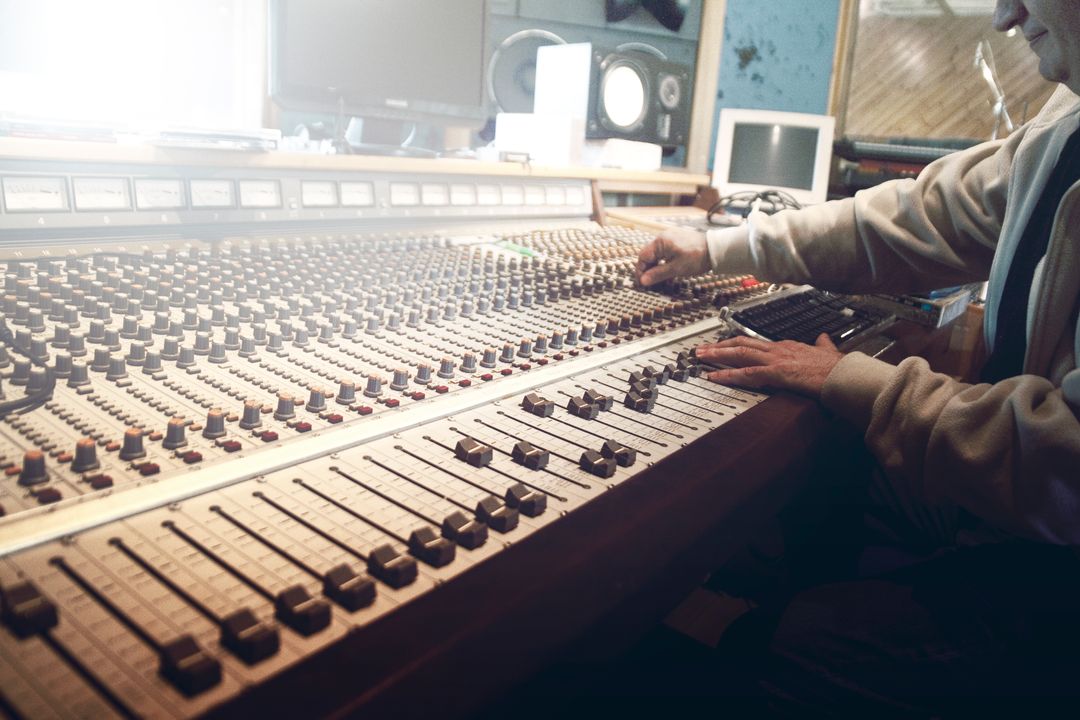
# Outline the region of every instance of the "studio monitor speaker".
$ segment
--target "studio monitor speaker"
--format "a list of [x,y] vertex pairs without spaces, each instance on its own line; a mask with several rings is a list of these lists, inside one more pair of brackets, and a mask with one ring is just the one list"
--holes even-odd
[[692,94],[689,67],[668,61],[646,48],[622,46],[614,51],[593,50],[586,134],[588,138],[619,138],[672,146],[685,145],[689,131]]
[[526,28],[508,35],[500,41],[493,51],[488,61],[486,83],[490,102],[496,111],[511,113],[533,113],[537,51],[539,47],[550,45],[560,45],[566,42],[563,38],[551,31],[539,28]]

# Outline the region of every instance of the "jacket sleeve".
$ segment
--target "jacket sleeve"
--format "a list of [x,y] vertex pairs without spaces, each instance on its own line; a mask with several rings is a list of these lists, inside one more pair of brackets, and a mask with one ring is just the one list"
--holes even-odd
[[898,492],[930,504],[954,503],[996,526],[1021,536],[1061,544],[1080,545],[1080,426],[1080,369],[1069,372],[1060,388],[1039,376],[1023,375],[994,384],[968,385],[932,371],[923,359],[909,358],[896,367],[858,353],[846,356],[828,377],[822,396],[823,404],[866,430],[866,441]]
[[1024,127],[1004,140],[984,144],[946,156],[928,166],[916,179],[893,181],[857,193],[855,197],[770,216],[754,212],[744,226],[708,233],[709,255],[717,272],[749,272],[771,282],[810,282],[822,288],[851,292],[914,292],[987,279],[1005,211],[1007,188],[1014,153],[1024,134]]

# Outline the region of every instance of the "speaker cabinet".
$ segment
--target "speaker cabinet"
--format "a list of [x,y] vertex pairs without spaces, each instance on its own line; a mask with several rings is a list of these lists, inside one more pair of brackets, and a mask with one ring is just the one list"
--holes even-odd
[[690,105],[692,100],[691,69],[687,66],[671,62],[643,49],[618,49],[610,52],[594,49],[586,131],[588,138],[617,138],[647,142],[668,146],[685,146],[690,124]]

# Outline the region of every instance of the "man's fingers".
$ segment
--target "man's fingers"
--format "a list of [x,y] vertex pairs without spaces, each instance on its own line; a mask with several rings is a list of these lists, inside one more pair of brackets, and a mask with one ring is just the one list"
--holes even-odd
[[670,263],[655,265],[641,273],[639,277],[639,281],[642,285],[647,287],[674,277],[677,275],[677,269]]
[[838,349],[827,333],[821,333],[816,340],[815,345],[817,347],[838,352]]
[[730,346],[714,346],[703,351],[699,349],[696,354],[699,359],[715,362],[736,367],[744,367],[752,365],[766,365],[776,360],[769,355],[768,349],[747,345],[732,345]]
[[724,369],[708,373],[709,380],[727,385],[736,385],[749,388],[758,389],[768,387],[775,384],[779,378],[777,372],[773,367],[757,365],[742,368]]
[[703,352],[718,348],[725,348],[745,346],[762,350],[766,350],[774,346],[775,344],[762,339],[745,336],[736,336],[714,343],[708,343],[697,346],[695,353],[699,355]]

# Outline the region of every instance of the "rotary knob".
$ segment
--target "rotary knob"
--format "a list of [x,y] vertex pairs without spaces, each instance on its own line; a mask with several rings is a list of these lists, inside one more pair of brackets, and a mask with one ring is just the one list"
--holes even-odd
[[481,367],[488,368],[495,368],[497,361],[497,356],[495,348],[484,348],[480,363]]
[[323,389],[313,387],[309,389],[309,398],[305,407],[309,412],[320,413],[326,411],[326,395]]
[[261,426],[261,409],[259,404],[253,400],[247,400],[244,404],[243,413],[238,425],[243,429],[251,430]]
[[127,364],[131,366],[140,366],[144,364],[146,356],[146,346],[141,343],[135,342],[130,347],[126,360]]
[[141,430],[137,428],[130,428],[125,431],[119,455],[121,459],[126,461],[140,458],[146,456],[143,440],[143,434]]
[[414,382],[421,385],[426,385],[431,382],[432,372],[432,366],[426,363],[420,363],[417,367],[417,371],[414,378]]
[[203,437],[209,439],[216,439],[226,435],[225,424],[225,417],[223,411],[219,408],[214,408],[208,411],[205,424],[202,433]]
[[23,486],[31,486],[46,482],[49,480],[46,469],[45,458],[45,454],[38,449],[29,450],[24,453],[23,461],[18,479],[18,483]]
[[147,352],[142,367],[142,372],[145,374],[151,375],[161,371],[161,354],[151,351]]
[[75,388],[85,386],[90,384],[90,380],[87,365],[81,361],[73,361],[70,374],[67,381],[68,387]]
[[502,350],[499,360],[505,363],[510,363],[514,362],[515,356],[515,347],[510,343],[505,343]]
[[186,432],[186,426],[184,420],[178,417],[174,417],[169,420],[167,424],[165,436],[162,443],[164,448],[171,450],[187,445]]
[[533,344],[531,340],[527,338],[520,339],[517,355],[523,358],[527,358],[531,357],[533,349]]
[[97,456],[96,444],[92,438],[83,438],[76,442],[75,451],[71,466],[72,470],[76,472],[86,472],[98,469],[101,466]]
[[350,381],[343,381],[339,383],[339,389],[336,397],[335,398],[335,402],[342,405],[352,405],[355,401],[355,384]]
[[471,374],[476,372],[477,362],[476,355],[471,352],[464,353],[462,362],[459,368],[463,373]]
[[66,352],[58,352],[55,358],[55,364],[53,370],[54,375],[59,378],[66,378],[70,376],[72,364],[72,358],[70,354]]
[[440,360],[440,368],[437,374],[439,378],[448,379],[453,378],[454,374],[454,363],[452,358],[445,357]]
[[[110,366],[111,354],[107,348],[96,348],[94,352],[93,360],[91,364],[90,369],[95,372],[107,372]],[[14,377],[12,379],[13,384],[17,384]],[[16,372],[18,369],[18,361],[16,364]]]
[[401,368],[393,370],[393,378],[390,386],[391,390],[398,391],[404,390],[408,387],[409,377],[408,370]]
[[125,379],[127,376],[127,367],[124,359],[120,357],[110,358],[106,378],[107,380],[114,381]]
[[363,394],[367,397],[372,398],[378,397],[382,392],[382,378],[376,375],[371,375],[367,378],[365,390]]
[[276,408],[274,414],[275,419],[284,421],[289,420],[295,417],[295,402],[292,396],[285,394],[279,394]]

